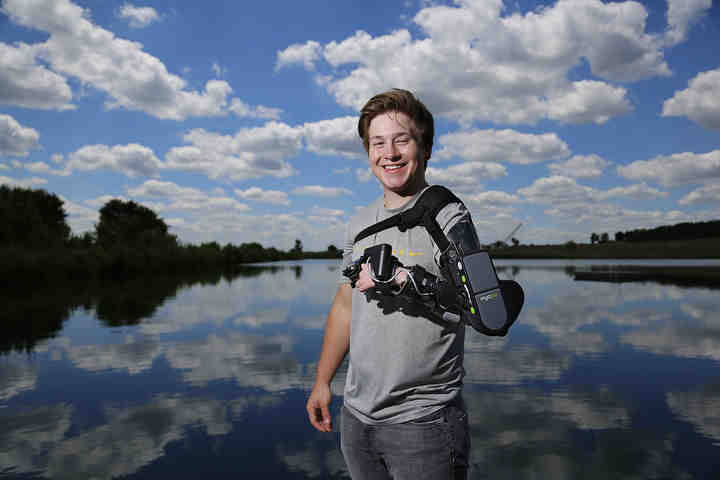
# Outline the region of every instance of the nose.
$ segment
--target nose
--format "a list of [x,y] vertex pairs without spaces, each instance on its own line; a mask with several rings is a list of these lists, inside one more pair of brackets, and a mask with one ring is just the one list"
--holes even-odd
[[386,147],[384,150],[384,157],[388,159],[397,159],[399,156],[398,149],[394,142],[387,142]]

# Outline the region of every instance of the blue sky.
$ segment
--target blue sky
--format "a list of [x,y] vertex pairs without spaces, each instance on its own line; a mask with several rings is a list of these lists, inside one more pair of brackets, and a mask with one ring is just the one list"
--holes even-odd
[[709,0],[629,1],[569,0],[554,2],[483,0],[405,1],[123,2],[99,0],[0,0],[0,183],[45,189],[62,197],[74,234],[92,229],[101,206],[111,198],[134,200],[156,210],[183,242],[258,242],[288,250],[298,237],[309,250],[341,245],[344,225],[357,208],[370,202],[382,192],[370,172],[356,128],[357,111],[370,96],[393,87],[412,89],[436,116],[436,140],[427,180],[452,187],[470,208],[482,242],[496,242],[522,223],[515,236],[523,243],[587,242],[592,232],[601,233],[720,218],[720,9]]

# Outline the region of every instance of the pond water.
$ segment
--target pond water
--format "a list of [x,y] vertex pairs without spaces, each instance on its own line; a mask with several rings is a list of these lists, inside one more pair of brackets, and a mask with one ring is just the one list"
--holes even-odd
[[[317,433],[306,420],[305,401],[313,382],[327,312],[338,283],[339,265],[336,261],[308,261],[243,268],[231,275],[210,275],[195,278],[146,277],[124,282],[58,286],[2,296],[0,344],[0,478],[193,479],[208,473],[214,478],[348,478],[335,433]],[[720,470],[720,291],[716,287],[652,282],[611,283],[574,280],[573,270],[584,262],[498,260],[499,277],[516,279],[526,290],[526,306],[506,338],[491,338],[467,331],[464,394],[471,418],[473,479],[712,479]],[[345,370],[343,366],[334,382],[333,414],[339,413]]]

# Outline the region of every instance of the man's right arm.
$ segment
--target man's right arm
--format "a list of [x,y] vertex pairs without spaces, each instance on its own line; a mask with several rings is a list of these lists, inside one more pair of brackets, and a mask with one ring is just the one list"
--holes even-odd
[[306,407],[311,424],[319,431],[328,432],[332,430],[329,408],[331,397],[330,384],[336,372],[349,350],[350,328],[350,322],[352,315],[352,289],[350,285],[343,283],[339,287],[332,304],[326,325],[322,349],[318,366],[316,381],[307,403]]

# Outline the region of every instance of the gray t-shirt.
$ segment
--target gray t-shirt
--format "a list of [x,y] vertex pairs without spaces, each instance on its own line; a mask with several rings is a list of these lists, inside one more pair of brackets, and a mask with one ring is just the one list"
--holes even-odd
[[[460,399],[464,371],[463,364],[465,329],[464,324],[445,320],[418,304],[399,297],[382,296],[353,289],[349,360],[343,403],[358,419],[367,424],[388,424],[403,423],[434,413],[447,404]],[[391,244],[394,256],[405,266],[420,265],[434,275],[441,275],[435,259],[439,254],[437,247],[424,227],[420,225],[404,232],[392,228],[370,236],[353,245],[353,239],[363,229],[413,206],[422,192],[398,209],[385,209],[382,196],[353,216],[347,227],[344,246],[343,268],[359,258],[367,247],[383,243]],[[469,220],[469,214],[463,204],[455,203],[442,208],[436,218],[441,228],[446,232],[460,220]],[[342,282],[350,282],[343,276]]]

